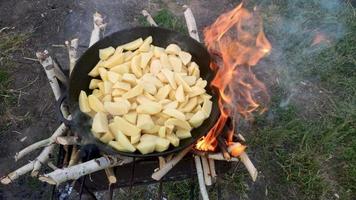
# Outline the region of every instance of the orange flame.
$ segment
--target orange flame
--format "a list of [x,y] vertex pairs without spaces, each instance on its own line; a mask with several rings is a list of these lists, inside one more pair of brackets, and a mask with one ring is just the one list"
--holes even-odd
[[[263,31],[262,19],[254,12],[250,12],[240,4],[233,10],[219,16],[215,22],[204,30],[205,43],[209,51],[214,58],[214,62],[211,63],[211,67],[216,73],[215,77],[211,84],[212,87],[217,89],[219,97],[219,106],[221,115],[218,121],[205,137],[201,138],[197,143],[196,148],[205,151],[211,151],[215,150],[217,143],[216,137],[220,134],[228,118],[241,116],[247,119],[251,119],[253,112],[260,108],[261,103],[265,103],[269,101],[269,97],[266,91],[265,85],[257,79],[252,69],[272,48]],[[228,145],[232,144],[232,140],[235,128],[233,127],[231,132],[227,134],[226,141]],[[240,145],[239,150],[245,150]]]
[[322,43],[330,43],[330,41],[327,36],[328,35],[323,34],[325,33],[317,32],[315,35],[311,45],[312,46]]

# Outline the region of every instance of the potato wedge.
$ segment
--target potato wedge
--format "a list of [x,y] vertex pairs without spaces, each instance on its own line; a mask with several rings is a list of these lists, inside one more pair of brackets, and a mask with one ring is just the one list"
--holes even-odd
[[136,144],[136,148],[144,155],[150,153],[152,153],[155,149],[155,143],[153,142],[145,141],[141,141],[137,146]]
[[85,113],[89,113],[91,111],[91,107],[90,109],[88,98],[85,92],[86,91],[81,90],[79,97],[79,107],[81,112]]
[[168,85],[166,85],[160,88],[155,96],[156,99],[161,100],[166,99],[169,94],[169,93],[171,89],[172,88]]
[[133,111],[131,111],[129,112],[122,117],[132,124],[136,124],[137,117],[137,113]]
[[142,130],[142,133],[156,135],[158,134],[160,126],[156,125],[151,129],[147,130]]
[[165,138],[166,134],[166,127],[165,126],[161,126],[159,129],[158,135],[160,136],[158,137]]
[[193,115],[189,121],[190,125],[194,127],[195,128],[199,127],[203,122],[206,118],[206,116],[204,112],[200,110],[198,111]]
[[98,83],[102,82],[102,80],[96,79],[91,79],[89,86],[89,89],[93,89],[91,90],[98,88]]
[[138,114],[137,121],[137,127],[143,130],[149,130],[153,128],[154,128],[155,125],[153,121],[152,120],[151,116],[147,114]]
[[118,73],[122,75],[126,73],[129,73],[131,62],[126,62],[115,66],[111,68],[110,67],[110,71]]
[[[111,94],[113,97],[119,97],[126,93],[127,91],[120,89],[113,89]],[[115,102],[115,98],[114,99]]]
[[171,108],[166,108],[161,112],[163,113],[177,119],[184,121],[185,119],[185,115],[181,112],[178,110]]
[[163,138],[159,137],[161,138],[157,138],[155,142],[155,151],[160,152],[166,151],[169,147],[170,143],[170,140]]
[[182,62],[177,56],[173,55],[169,55],[168,58],[170,64],[173,68],[173,71],[176,72],[181,72],[182,70]]
[[128,91],[131,89],[131,85],[128,83],[119,81],[115,83],[112,87],[114,89],[119,89],[123,90]]
[[208,100],[210,99],[204,98],[203,107],[202,105],[202,110],[204,113],[206,118],[208,118],[210,116],[212,108],[212,101]]
[[137,105],[136,111],[137,113],[142,114],[148,114],[153,115],[160,112],[162,110],[162,106],[158,103],[154,102],[144,102],[144,103],[138,106]]
[[169,61],[168,56],[166,53],[162,53],[160,57],[160,62],[162,69],[165,68],[170,70],[173,69]]
[[176,134],[176,136],[180,139],[184,139],[192,137],[191,134],[191,132],[187,130],[183,129],[178,129],[175,134]]
[[137,127],[134,125],[133,125],[124,119],[118,116],[117,116],[115,117],[114,118],[114,122],[110,123],[109,126],[110,129],[113,134],[115,134],[119,131],[123,133],[128,136],[132,136],[140,134],[141,130]]
[[192,89],[186,82],[179,73],[174,73],[174,78],[176,82],[178,85],[182,85],[183,88],[185,92],[192,92]]
[[166,121],[164,125],[167,127],[170,126],[175,126],[181,128],[181,129],[190,130],[192,129],[190,125],[187,121],[180,120],[175,118],[171,118],[167,120]]
[[118,141],[126,150],[130,152],[134,152],[136,149],[130,142],[130,141],[127,137],[127,136],[122,133],[124,132],[118,131],[117,131],[114,133],[116,141]]
[[186,105],[180,110],[183,112],[190,112],[196,107],[197,103],[197,97],[192,97],[194,98],[190,98],[190,99]]
[[112,71],[108,71],[107,73],[107,77],[110,82],[113,83],[113,84],[122,79],[122,75]]
[[192,57],[191,54],[185,51],[180,51],[178,55],[179,55],[179,57],[184,65],[186,65],[190,62]]
[[89,95],[88,97],[88,101],[90,108],[96,112],[103,112],[105,111],[104,107],[102,103],[96,96],[92,94],[93,95]]
[[179,145],[180,140],[179,139],[173,132],[172,134],[168,134],[166,135],[166,139],[170,141],[170,142],[174,147],[178,147]]
[[178,106],[178,101],[171,101],[171,102],[163,106],[165,108],[169,108],[176,109]]
[[112,86],[113,86],[112,82],[108,81],[104,81],[104,94],[111,94],[112,90]]
[[131,136],[130,139],[131,144],[135,144],[139,142],[141,137],[141,135],[139,134],[137,135]]
[[131,70],[135,75],[138,79],[139,78],[142,76],[142,71],[140,67],[141,63],[141,55],[137,55],[133,57],[131,63]]
[[124,75],[123,73],[122,80],[123,81],[129,83],[132,85],[136,85],[137,84],[136,77],[134,74],[125,73]]
[[127,114],[129,110],[131,105],[126,99],[122,99],[122,100],[114,102],[104,102],[104,107],[107,112],[114,116],[119,115],[123,115]]
[[114,48],[110,46],[110,47],[105,48],[103,49],[99,49],[99,57],[101,60],[105,60],[109,58],[110,56],[114,54],[115,50],[115,48]]
[[92,127],[92,131],[96,133],[104,133],[109,131],[108,125],[108,121],[107,116],[106,114],[102,112],[97,112],[99,113],[96,113],[93,119]]
[[179,102],[183,102],[185,101],[185,97],[183,87],[184,86],[180,85],[179,86],[176,91],[175,94],[175,99]]
[[103,81],[107,81],[108,79],[107,74],[107,70],[104,68],[100,68],[98,69],[100,77]]
[[161,61],[157,59],[152,59],[151,63],[150,64],[150,73],[155,74],[155,75],[159,73],[162,67],[161,65]]
[[170,85],[173,89],[177,89],[177,87],[174,77],[174,73],[171,71],[167,69],[163,69],[161,70],[164,75],[168,81]]
[[137,85],[126,93],[122,95],[122,97],[127,99],[135,97],[143,93],[143,88],[142,86],[138,84],[139,85]]
[[166,47],[165,51],[166,53],[171,54],[179,55],[179,53],[181,50],[179,46],[175,44],[170,44]]
[[142,53],[141,56],[141,60],[140,67],[143,69],[145,69],[147,66],[149,62],[153,56],[153,53],[152,52],[148,52],[146,53]]
[[152,36],[147,37],[145,40],[144,40],[142,44],[139,48],[138,51],[142,52],[146,52],[150,50],[151,49],[150,45],[152,42],[153,41]]
[[140,47],[143,43],[143,39],[141,38],[139,38],[131,42],[127,43],[123,45],[122,46],[123,49],[126,50],[135,50]]
[[118,142],[116,141],[111,141],[107,144],[110,146],[115,149],[119,151],[128,152],[132,152],[128,150],[122,145]]
[[104,66],[106,68],[111,68],[113,67],[121,64],[124,63],[125,59],[124,61],[124,54],[122,53],[114,53],[112,56],[107,59],[108,60],[103,61],[102,66]]
[[154,46],[154,48],[153,52],[155,57],[160,58],[160,55],[163,53],[165,53],[165,49],[161,47]]
[[96,65],[88,74],[88,75],[92,77],[96,77],[99,76],[99,71],[97,70],[101,67],[103,67],[103,62],[101,59]]
[[99,138],[100,141],[104,143],[108,143],[116,138],[114,136],[110,131],[107,131],[104,135]]

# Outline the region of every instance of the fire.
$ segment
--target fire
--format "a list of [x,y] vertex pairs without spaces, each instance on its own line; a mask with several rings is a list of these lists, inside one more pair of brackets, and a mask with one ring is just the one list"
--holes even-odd
[[[267,93],[265,85],[257,79],[252,69],[263,57],[271,51],[271,46],[263,31],[263,26],[261,17],[257,15],[256,11],[250,12],[244,8],[242,3],[234,9],[219,16],[215,22],[204,30],[204,40],[209,52],[213,57],[215,61],[211,63],[211,67],[216,73],[215,77],[210,85],[217,90],[219,97],[219,106],[221,115],[218,121],[205,137],[201,138],[196,145],[196,149],[204,151],[214,151],[218,143],[217,138],[222,132],[228,118],[232,117],[233,120],[238,121],[239,116],[248,119],[252,119],[252,113],[259,110],[264,111],[261,104],[269,101],[269,97]],[[234,156],[237,156],[245,150],[245,145],[237,145],[232,141],[236,124],[232,123],[232,127],[225,136],[226,144],[231,147],[233,145],[237,148],[232,148],[230,153]]]
[[327,36],[328,35],[323,34],[325,33],[317,32],[315,35],[311,45],[312,46],[322,43],[330,43],[330,41]]

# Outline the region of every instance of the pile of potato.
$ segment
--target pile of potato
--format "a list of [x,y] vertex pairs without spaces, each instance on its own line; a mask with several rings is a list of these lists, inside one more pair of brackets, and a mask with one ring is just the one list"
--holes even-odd
[[199,67],[195,62],[191,61],[192,56],[175,44],[168,45],[165,49],[152,45],[152,37],[140,38],[116,48],[110,47],[99,50],[100,60],[88,75],[94,77],[91,81],[89,87],[93,92],[89,96],[82,90],[79,96],[79,104],[80,110],[93,118],[92,127],[92,134],[101,141],[120,151],[131,152],[138,150],[143,154],[154,152],[161,152],[167,150],[171,144],[177,148],[180,140],[191,137],[190,131],[194,128],[199,127],[210,114],[212,106],[211,97],[206,92],[207,81],[201,78]]

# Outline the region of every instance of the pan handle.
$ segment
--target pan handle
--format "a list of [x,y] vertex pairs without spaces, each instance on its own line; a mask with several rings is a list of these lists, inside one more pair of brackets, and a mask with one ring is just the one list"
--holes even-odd
[[71,127],[73,125],[73,121],[66,118],[64,116],[61,110],[61,107],[64,106],[64,102],[66,101],[68,96],[67,93],[68,92],[64,92],[59,98],[56,103],[56,106],[58,114],[59,117],[62,122],[69,127]]

